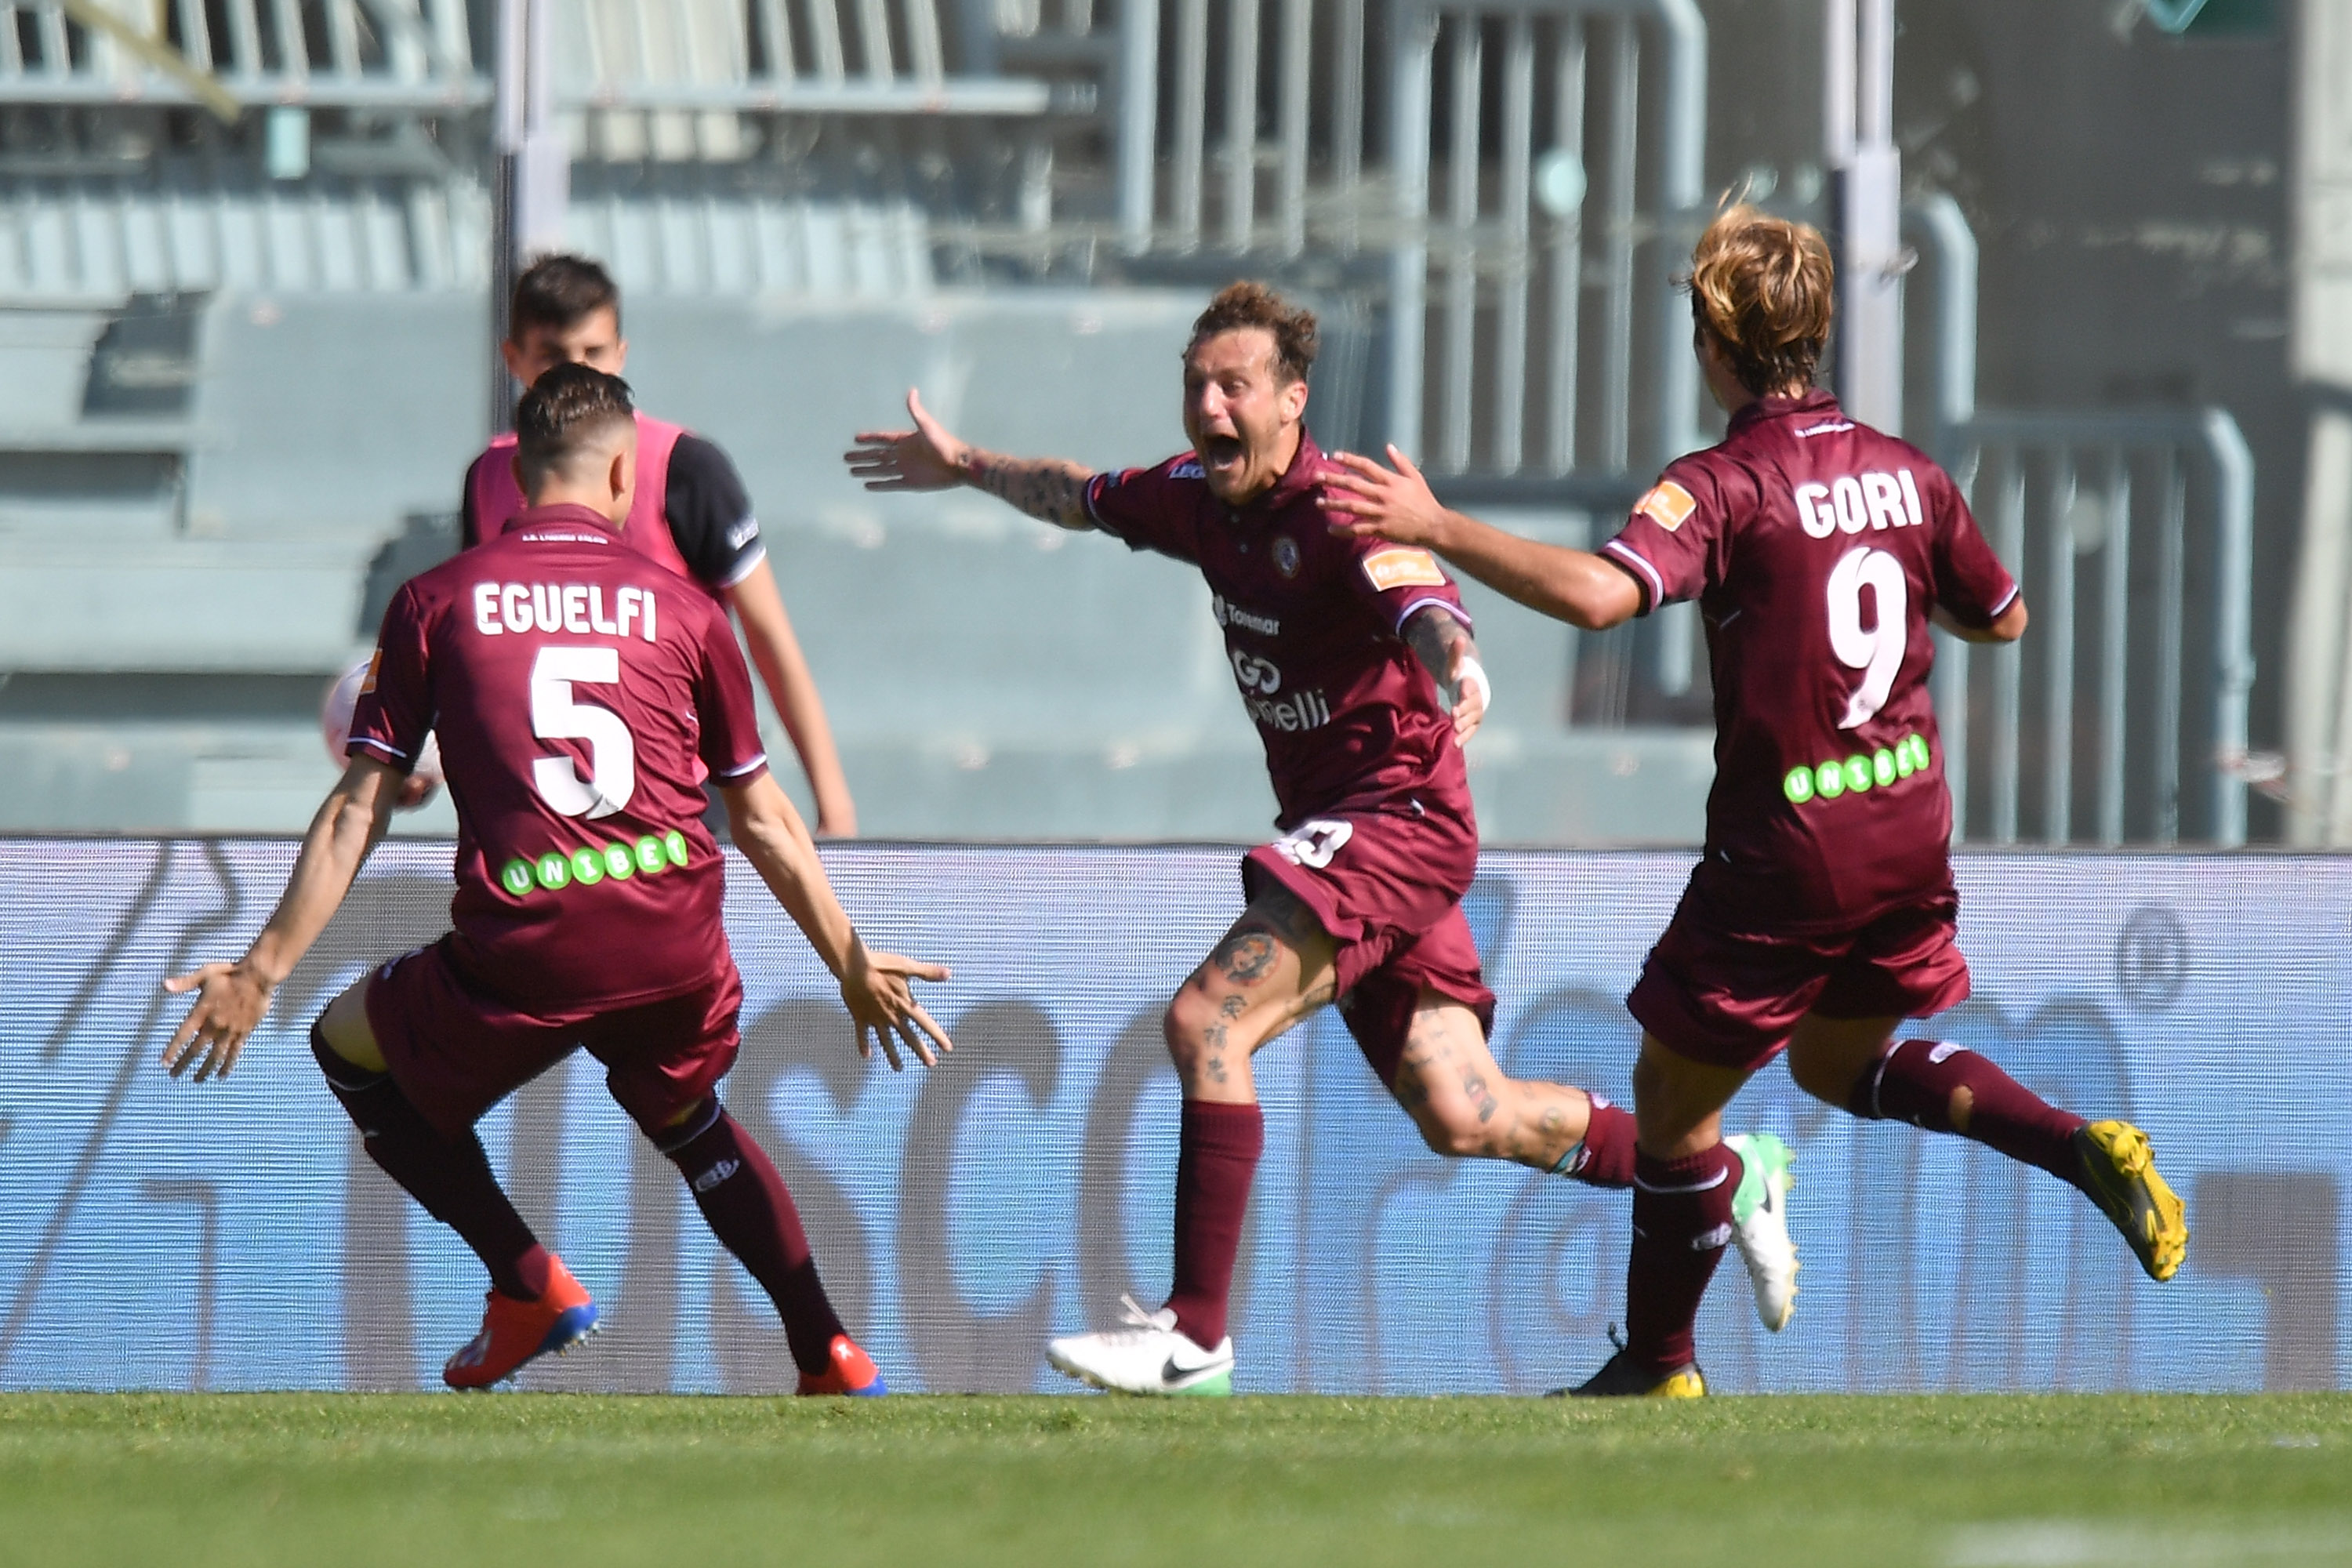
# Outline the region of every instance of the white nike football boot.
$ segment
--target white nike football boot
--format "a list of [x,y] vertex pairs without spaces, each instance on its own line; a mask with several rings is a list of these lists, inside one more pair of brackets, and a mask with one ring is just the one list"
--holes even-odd
[[1785,1214],[1793,1156],[1780,1139],[1769,1132],[1728,1136],[1723,1141],[1741,1160],[1744,1173],[1733,1200],[1734,1239],[1750,1278],[1759,1320],[1769,1331],[1782,1331],[1792,1317],[1799,1262]]
[[1176,1315],[1171,1308],[1148,1312],[1130,1297],[1123,1297],[1125,1329],[1055,1339],[1047,1346],[1047,1359],[1055,1369],[1095,1386],[1113,1392],[1141,1395],[1230,1395],[1234,1355],[1230,1336],[1213,1350],[1203,1350],[1176,1328]]

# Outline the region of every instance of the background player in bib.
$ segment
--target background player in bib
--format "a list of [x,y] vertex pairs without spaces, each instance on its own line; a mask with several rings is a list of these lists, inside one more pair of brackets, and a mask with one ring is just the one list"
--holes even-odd
[[1951,479],[1919,450],[1850,419],[1811,379],[1830,326],[1833,283],[1829,252],[1817,231],[1735,205],[1705,232],[1694,258],[1695,350],[1731,425],[1721,445],[1675,462],[1599,554],[1528,542],[1443,509],[1408,460],[1390,447],[1396,472],[1352,456],[1328,505],[1342,533],[1423,544],[1519,602],[1591,631],[1694,597],[1706,616],[1718,733],[1704,856],[1627,1003],[1644,1031],[1635,1080],[1640,1132],[1626,1345],[1581,1394],[1703,1394],[1691,1326],[1721,1249],[1743,1161],[1719,1136],[1720,1111],[1743,1081],[1784,1049],[1799,1087],[1864,1119],[1895,1119],[1970,1138],[2075,1184],[2108,1214],[2151,1278],[2168,1279],[2185,1256],[2186,1220],[2138,1130],[2121,1121],[2089,1121],[2043,1102],[1980,1055],[1947,1044],[1892,1037],[1901,1020],[1939,1013],[1968,996],[1969,971],[1956,945],[1950,801],[1928,685],[1932,622],[1974,642],[2015,641],[2028,618],[2015,584],[1990,551]]
[[429,732],[438,734],[459,824],[450,934],[363,977],[329,1005],[310,1033],[319,1065],[377,1164],[468,1244],[492,1276],[482,1331],[444,1368],[451,1386],[485,1387],[591,1331],[596,1310],[580,1283],[536,1239],[499,1187],[472,1127],[496,1101],[583,1045],[604,1065],[613,1096],[677,1168],[715,1234],[767,1290],[783,1319],[803,1393],[883,1393],[881,1378],[832,1312],[789,1193],[767,1156],[719,1103],[717,1084],[736,1058],[741,986],[721,921],[723,861],[703,822],[699,765],[718,785],[738,845],[837,978],[864,1053],[871,1032],[897,1068],[901,1040],[928,1066],[949,1043],[911,996],[908,978],[945,979],[945,969],[866,950],[832,892],[801,819],[766,769],[741,654],[716,601],[620,542],[632,497],[636,430],[624,384],[593,369],[564,365],[540,379],[519,409],[520,466],[534,503],[493,540],[411,580],[388,607],[372,676],[357,702],[347,771],[315,818],[278,907],[244,957],[166,982],[198,997],[163,1054],[173,1075],[227,1073],[285,977],[324,928],[383,828],[404,779]]
[[[816,832],[823,837],[848,837],[856,833],[856,813],[822,700],[786,614],[745,485],[723,450],[705,437],[639,412],[638,484],[625,537],[635,550],[699,584],[739,617],[751,658],[802,761],[816,806]],[[509,339],[499,346],[509,372],[527,389],[553,365],[575,363],[620,376],[628,359],[617,286],[602,267],[584,257],[556,255],[541,258],[517,279],[510,302]],[[463,491],[462,543],[468,548],[495,537],[526,504],[513,474],[514,438],[510,434],[495,440],[468,468]]]
[[[1368,1061],[1438,1153],[1503,1158],[1607,1187],[1631,1181],[1633,1125],[1627,1113],[1572,1088],[1507,1078],[1486,1045],[1495,1009],[1460,903],[1475,872],[1477,837],[1461,747],[1485,712],[1489,691],[1456,591],[1426,551],[1333,537],[1318,503],[1333,470],[1302,424],[1317,339],[1314,318],[1252,283],[1223,290],[1197,321],[1184,357],[1184,426],[1192,448],[1154,467],[1101,475],[1060,459],[1014,459],[973,448],[948,433],[909,395],[916,429],[862,433],[846,460],[873,489],[931,489],[968,483],[1059,527],[1099,531],[1199,566],[1211,589],[1238,688],[1263,741],[1284,836],[1244,860],[1247,910],[1168,1005],[1163,1028],[1182,1090],[1171,1298],[1156,1312],[1130,1304],[1129,1328],[1055,1341],[1053,1364],[1097,1385],[1139,1394],[1229,1392],[1234,1355],[1226,1324],[1228,1289],[1264,1129],[1252,1079],[1251,1055],[1318,1006],[1336,1000]],[[1785,1320],[1794,1261],[1777,1210],[1758,1213],[1741,1240],[1761,1258],[1759,1300],[1774,1328]]]

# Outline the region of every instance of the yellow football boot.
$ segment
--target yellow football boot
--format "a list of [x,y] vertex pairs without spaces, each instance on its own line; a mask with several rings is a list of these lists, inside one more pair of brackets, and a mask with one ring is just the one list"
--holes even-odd
[[2183,1203],[2156,1170],[2147,1139],[2136,1126],[2119,1120],[2092,1121],[2074,1135],[2074,1142],[2081,1166],[2084,1189],[2118,1229],[2150,1278],[2160,1282],[2171,1279],[2184,1261],[2189,1234]]

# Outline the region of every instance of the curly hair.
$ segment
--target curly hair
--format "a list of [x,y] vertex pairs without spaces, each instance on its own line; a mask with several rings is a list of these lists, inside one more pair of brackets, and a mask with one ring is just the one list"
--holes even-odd
[[1190,344],[1232,330],[1256,328],[1267,331],[1274,337],[1276,367],[1285,384],[1307,380],[1319,346],[1318,321],[1312,310],[1294,306],[1262,283],[1242,279],[1221,290],[1194,321]]
[[565,363],[551,367],[522,397],[516,415],[518,476],[527,494],[535,491],[547,475],[583,451],[588,450],[616,424],[634,425],[634,405],[625,381],[582,364]]
[[1792,384],[1811,385],[1829,333],[1834,302],[1834,266],[1822,234],[1810,226],[1769,216],[1742,202],[1720,213],[1698,239],[1685,288],[1690,292],[1695,320],[1717,342],[1743,387],[1761,396]]

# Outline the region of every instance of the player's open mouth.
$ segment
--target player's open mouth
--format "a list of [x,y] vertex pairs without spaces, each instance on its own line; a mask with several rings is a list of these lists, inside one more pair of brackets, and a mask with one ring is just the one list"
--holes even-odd
[[1203,438],[1199,454],[1206,466],[1222,469],[1242,463],[1246,450],[1237,437],[1210,436]]

